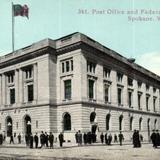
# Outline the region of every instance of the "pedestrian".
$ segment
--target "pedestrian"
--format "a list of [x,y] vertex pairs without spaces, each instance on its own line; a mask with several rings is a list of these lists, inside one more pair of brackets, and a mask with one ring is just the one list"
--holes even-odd
[[83,135],[83,139],[85,146],[87,143],[87,134],[85,132]]
[[76,143],[78,143],[78,132],[76,132],[75,137]]
[[112,137],[111,132],[108,137],[108,145],[111,145],[112,139]]
[[118,142],[117,137],[116,133],[115,135],[114,133],[114,143]]
[[154,148],[157,148],[156,139],[156,134],[154,129],[153,131],[150,138],[151,138],[152,142]]
[[48,149],[48,135],[46,131],[45,133],[45,144]]
[[92,135],[90,131],[87,133],[87,140],[88,144],[91,144],[92,140]]
[[134,148],[141,147],[140,136],[139,135],[139,131],[138,130],[134,130],[133,137],[132,135],[133,142],[133,146]]
[[108,142],[108,136],[106,132],[105,137],[105,143],[107,146]]
[[48,138],[49,139],[50,147],[51,148],[53,148],[54,136],[51,131],[50,134]]
[[14,145],[14,139],[12,134],[10,137],[10,144],[13,143]]
[[17,137],[18,139],[18,144],[21,144],[21,134],[19,133]]
[[45,142],[45,135],[43,131],[41,131],[40,138],[41,148],[44,146]]
[[33,136],[31,132],[29,138],[30,148],[33,148]]
[[119,138],[120,145],[122,145],[122,141],[124,140],[124,137],[121,131],[120,132],[118,136]]
[[59,139],[60,147],[62,147],[63,146],[64,138],[62,131],[59,135]]
[[80,130],[78,132],[78,145],[81,146],[82,144],[82,134]]
[[156,143],[156,146],[160,146],[160,135],[157,129],[156,132],[156,141],[155,139]]
[[137,130],[137,147],[141,147],[141,142],[140,137],[139,130]]
[[3,143],[3,136],[0,132],[0,145],[4,144]]
[[29,146],[29,135],[27,134],[25,134],[25,138],[26,146]]
[[38,148],[39,136],[38,138],[37,132],[34,136],[35,148]]
[[102,145],[104,142],[104,138],[103,131],[100,136],[101,141]]

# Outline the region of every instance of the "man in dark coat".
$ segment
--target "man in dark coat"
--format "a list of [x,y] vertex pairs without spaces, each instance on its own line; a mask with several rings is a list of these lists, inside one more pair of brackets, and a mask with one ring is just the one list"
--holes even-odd
[[124,140],[124,137],[121,131],[120,132],[118,136],[119,138],[120,145],[122,145],[122,141]]
[[78,132],[78,145],[81,146],[82,144],[82,134],[80,130]]
[[36,148],[38,148],[38,144],[39,140],[37,133],[36,133],[34,137],[35,147]]
[[32,132],[29,137],[30,148],[33,148],[33,137]]
[[48,138],[49,139],[50,147],[51,148],[53,148],[54,136],[51,131],[50,134]]
[[14,145],[14,139],[12,134],[10,137],[10,144],[13,143]]
[[45,133],[45,142],[47,148],[48,146],[48,135],[46,131]]
[[103,145],[104,139],[103,131],[100,136],[101,142]]
[[60,147],[62,147],[63,146],[64,138],[62,131],[59,135],[59,139]]
[[160,135],[157,129],[156,132],[156,141],[155,139],[156,143],[156,146],[160,146]]
[[87,134],[85,132],[83,135],[83,139],[85,146],[87,143]]
[[107,146],[108,142],[108,136],[106,132],[105,137],[105,143]]
[[108,137],[108,145],[111,145],[112,139],[112,137],[111,132]]
[[45,133],[44,135],[43,131],[41,131],[40,138],[41,148],[44,146],[45,142]]
[[21,144],[21,134],[19,133],[17,137],[18,139],[18,143]]
[[153,146],[153,147],[157,148],[156,141],[156,135],[155,130],[153,130],[153,134],[152,132],[150,139],[151,138]]
[[0,145],[2,145],[3,141],[3,136],[0,132]]
[[76,132],[75,137],[76,143],[78,143],[78,132]]

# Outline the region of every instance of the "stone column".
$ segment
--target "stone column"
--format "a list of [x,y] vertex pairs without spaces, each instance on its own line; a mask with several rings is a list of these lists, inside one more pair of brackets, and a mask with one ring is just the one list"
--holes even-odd
[[15,71],[15,102],[18,103],[19,103],[19,71],[17,68]]
[[38,63],[34,64],[33,68],[33,72],[34,76],[33,75],[34,81],[33,85],[34,83],[34,101],[37,101],[37,92],[38,86],[37,88],[38,84],[38,73],[37,75],[38,69],[37,71],[38,67],[37,69],[37,64]]
[[6,79],[4,74],[2,74],[2,105],[5,105],[6,103]]
[[22,69],[19,69],[19,91],[18,89],[19,95],[19,103],[23,103],[24,101],[24,91],[23,78],[23,73]]

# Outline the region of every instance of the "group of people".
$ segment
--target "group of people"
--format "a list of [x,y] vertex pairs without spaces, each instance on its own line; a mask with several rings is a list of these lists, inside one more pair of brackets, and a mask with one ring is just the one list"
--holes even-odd
[[76,142],[79,146],[82,145],[82,140],[86,146],[86,144],[88,144],[95,143],[96,142],[96,138],[97,138],[95,133],[88,132],[83,134],[83,137],[81,132],[80,129],[77,133],[76,131],[75,138]]
[[150,138],[151,138],[152,142],[154,148],[158,148],[156,147],[160,146],[160,135],[158,131],[159,130],[153,130],[153,131]]

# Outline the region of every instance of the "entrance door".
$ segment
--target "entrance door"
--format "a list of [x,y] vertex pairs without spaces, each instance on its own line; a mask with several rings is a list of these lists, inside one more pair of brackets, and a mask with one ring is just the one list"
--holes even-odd
[[12,118],[11,117],[7,117],[6,120],[6,127],[7,137],[10,137],[12,134]]
[[26,135],[30,135],[31,133],[31,120],[30,116],[27,115],[24,120],[24,128],[25,126],[24,130],[25,128],[25,133]]

